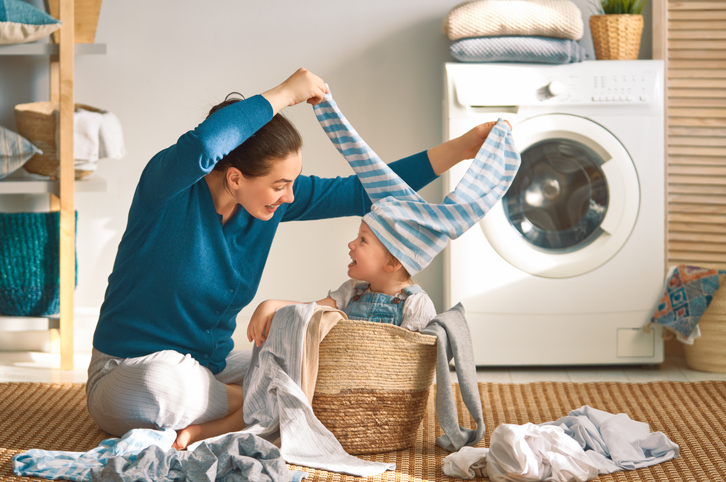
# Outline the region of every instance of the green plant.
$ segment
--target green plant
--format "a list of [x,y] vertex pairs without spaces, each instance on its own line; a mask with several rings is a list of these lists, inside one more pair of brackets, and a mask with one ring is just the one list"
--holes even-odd
[[647,0],[594,0],[595,9],[598,14],[641,14],[643,10]]

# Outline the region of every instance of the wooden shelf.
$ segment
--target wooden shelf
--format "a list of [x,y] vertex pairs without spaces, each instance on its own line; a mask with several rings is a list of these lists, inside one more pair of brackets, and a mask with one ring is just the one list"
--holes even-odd
[[102,191],[106,189],[104,180],[91,178],[75,181],[74,176],[73,122],[74,102],[74,58],[76,54],[106,54],[106,44],[75,44],[74,0],[59,0],[59,19],[62,23],[59,33],[59,43],[41,42],[0,46],[0,55],[43,55],[49,57],[50,77],[50,101],[59,103],[57,124],[58,132],[59,181],[51,181],[46,178],[36,179],[27,179],[20,173],[14,173],[0,181],[0,194],[49,194],[51,211],[60,211],[60,243],[59,257],[60,263],[60,296],[59,330],[51,331],[51,338],[56,331],[55,342],[60,352],[60,369],[73,369],[74,343],[74,318],[75,264],[75,222],[74,191]]
[[[54,43],[26,43],[22,44],[0,45],[0,55],[59,55],[59,45]],[[106,54],[106,44],[80,44],[75,44],[75,55],[100,54]]]
[[[59,181],[42,176],[34,175],[26,172],[21,169],[0,180],[0,195],[13,194],[52,194],[59,195]],[[94,174],[89,176],[75,181],[74,186],[75,192],[104,192],[108,189],[106,180]]]

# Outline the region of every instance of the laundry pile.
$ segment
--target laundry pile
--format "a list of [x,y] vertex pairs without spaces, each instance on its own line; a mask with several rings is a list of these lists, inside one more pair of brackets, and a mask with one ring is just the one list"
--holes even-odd
[[443,472],[449,476],[469,479],[477,476],[486,477],[493,482],[537,482],[541,481],[560,482],[584,482],[603,474],[651,466],[678,457],[680,450],[678,445],[673,442],[662,432],[651,432],[648,424],[630,419],[626,414],[611,414],[586,405],[557,420],[537,425],[530,423],[522,425],[502,424],[492,432],[489,448],[464,447],[444,459]]
[[449,50],[453,57],[462,62],[509,62],[562,64],[582,61],[585,57],[585,50],[578,42],[583,36],[584,29],[582,15],[578,7],[571,0],[471,0],[454,7],[445,18],[443,31],[453,42]]

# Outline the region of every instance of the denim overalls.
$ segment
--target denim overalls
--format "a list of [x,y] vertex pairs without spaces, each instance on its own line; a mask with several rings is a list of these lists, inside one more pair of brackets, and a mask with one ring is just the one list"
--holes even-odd
[[407,297],[416,293],[423,292],[423,290],[420,286],[415,284],[405,288],[402,292],[395,295],[390,295],[368,291],[369,283],[363,282],[355,286],[354,294],[344,310],[343,310],[350,319],[364,320],[373,322],[386,323],[400,326],[402,322],[403,306]]

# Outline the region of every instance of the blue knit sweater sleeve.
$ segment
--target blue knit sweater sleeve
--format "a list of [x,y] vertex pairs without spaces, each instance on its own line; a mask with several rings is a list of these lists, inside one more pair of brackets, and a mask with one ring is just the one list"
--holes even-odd
[[[372,204],[358,177],[354,174],[348,177],[322,178],[315,176],[300,176],[295,180],[294,191],[295,199],[288,207],[281,221],[309,220],[348,216],[362,216],[370,210]],[[433,170],[426,150],[394,162],[388,165],[412,188],[417,191],[427,185],[437,177]]]
[[193,185],[212,170],[219,160],[241,144],[272,119],[273,111],[268,101],[259,94],[247,99],[237,102],[215,112],[194,129],[183,134],[174,145],[161,151],[152,158],[144,169],[137,191],[140,202],[149,209],[161,209],[179,193]]

